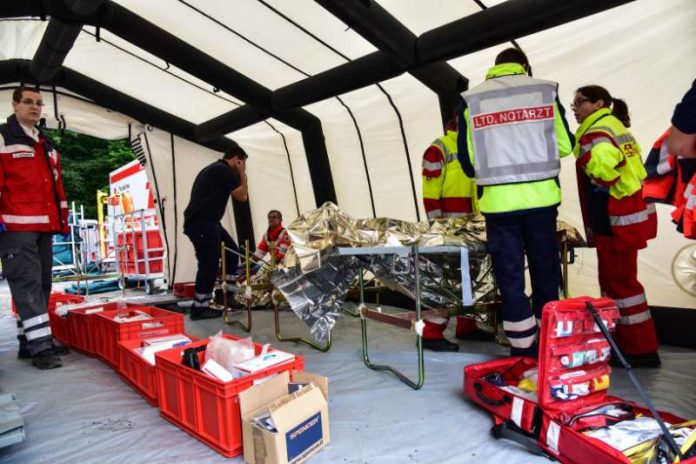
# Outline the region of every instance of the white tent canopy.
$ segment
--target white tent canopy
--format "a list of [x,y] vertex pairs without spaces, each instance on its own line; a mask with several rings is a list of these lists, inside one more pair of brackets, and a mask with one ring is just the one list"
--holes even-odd
[[[632,130],[646,153],[654,140],[668,127],[672,111],[696,75],[696,38],[693,32],[696,14],[692,0],[640,0],[527,36],[514,37],[531,60],[535,76],[560,82],[560,99],[567,109],[576,87],[597,83],[628,102],[633,122]],[[420,193],[420,163],[423,150],[443,131],[438,96],[411,73],[402,73],[385,81],[305,105],[302,109],[320,121],[337,202],[342,209],[355,217],[385,216],[412,221],[425,218]],[[192,0],[118,0],[113,1],[272,92],[377,52],[376,46],[314,1]],[[168,130],[147,119],[139,120],[104,108],[97,95],[86,96],[58,86],[57,111],[51,93],[45,94],[47,124],[56,127],[60,119],[70,129],[109,139],[141,134],[149,139],[149,183],[158,185],[169,247],[170,272],[176,269],[173,281],[191,281],[194,274],[193,250],[180,228],[194,175],[220,154]],[[112,89],[195,125],[250,104],[207,81],[138,47],[108,29],[84,25],[62,64],[67,68]],[[288,223],[301,212],[318,207],[305,138],[300,131],[278,116],[226,134],[250,154],[249,165],[251,220],[257,241],[265,229],[267,210],[280,209]],[[688,242],[676,232],[669,218],[670,208],[659,206],[660,234],[640,255],[640,276],[652,305],[695,308],[695,298],[681,291],[671,279],[671,259]],[[381,0],[377,3],[416,36],[481,11],[478,2],[455,0],[410,1]],[[0,19],[0,60],[32,60],[48,24],[35,17]],[[446,62],[474,85],[482,80],[495,55],[510,43],[499,44]],[[578,263],[571,267],[571,291],[575,294],[598,294],[594,251],[580,249]],[[564,196],[560,218],[581,229],[573,159],[565,159],[561,176]],[[0,101],[8,111],[11,89],[17,82],[4,78]],[[484,2],[488,5],[536,2],[515,0]],[[233,223],[229,215],[225,220],[231,232]]]

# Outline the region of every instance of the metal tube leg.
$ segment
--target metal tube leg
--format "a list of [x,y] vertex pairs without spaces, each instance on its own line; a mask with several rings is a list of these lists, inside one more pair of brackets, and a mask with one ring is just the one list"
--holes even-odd
[[327,342],[323,345],[318,343],[313,340],[303,337],[298,336],[292,337],[286,337],[281,334],[279,312],[279,308],[278,304],[274,302],[273,307],[274,311],[275,333],[277,340],[283,342],[295,342],[304,344],[321,352],[328,352],[332,345],[332,335],[330,331]]
[[[424,384],[425,379],[422,337],[417,333],[418,378],[417,382],[413,381],[396,369],[390,366],[373,364],[369,358],[369,354],[367,330],[367,319],[361,310],[361,325],[362,339],[363,359],[366,366],[372,370],[381,371],[387,371],[392,373],[404,383],[415,390],[419,390]],[[414,245],[413,250],[413,254],[415,262],[416,298],[416,311],[417,321],[421,321],[421,298],[418,248]],[[362,269],[361,267],[359,278],[361,308],[364,301],[363,296],[363,286]]]
[[[221,246],[222,288],[223,294],[223,319],[226,324],[231,325],[237,325],[244,331],[248,333],[252,328],[252,303],[251,299],[246,300],[247,321],[246,326],[241,320],[233,319],[231,317],[231,308],[228,304],[227,295],[228,291],[226,279],[227,271],[225,260],[225,252],[227,251],[234,252],[222,243]],[[246,267],[247,285],[250,285],[249,246],[248,240],[245,240],[245,257]]]
[[568,258],[569,248],[566,240],[564,239],[562,243],[562,251],[563,255],[562,264],[562,270],[563,276],[562,274],[563,295],[565,299],[570,298],[569,289],[568,266],[569,265]]

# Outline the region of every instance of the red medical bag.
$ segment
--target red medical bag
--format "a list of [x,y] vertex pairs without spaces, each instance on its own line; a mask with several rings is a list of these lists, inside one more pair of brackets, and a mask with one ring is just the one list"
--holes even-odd
[[[466,366],[464,370],[464,392],[466,396],[493,414],[495,424],[492,431],[495,438],[509,438],[521,444],[534,453],[547,455],[565,463],[632,463],[623,452],[600,440],[581,433],[592,428],[606,427],[624,420],[640,417],[651,417],[650,411],[637,403],[608,395],[610,346],[586,306],[590,301],[607,328],[612,331],[620,315],[614,300],[606,298],[592,299],[587,296],[548,303],[544,308],[540,333],[536,399],[534,393],[518,387],[523,374],[537,366],[537,360],[531,358],[511,357]],[[686,419],[660,411],[659,416],[669,424],[682,424]],[[696,458],[682,459],[682,463],[696,463]],[[625,410],[625,415],[615,415],[617,410]],[[617,407],[611,414],[606,413],[611,407]]]

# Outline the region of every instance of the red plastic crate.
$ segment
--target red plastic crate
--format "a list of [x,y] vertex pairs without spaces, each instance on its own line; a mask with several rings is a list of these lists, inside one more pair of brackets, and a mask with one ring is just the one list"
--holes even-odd
[[66,304],[77,304],[82,303],[85,297],[55,292],[49,296],[48,310],[49,324],[53,337],[64,345],[72,346],[73,342],[66,317],[64,317],[55,313],[55,309],[59,306]]
[[[52,292],[49,297],[48,308],[48,312],[53,312],[58,304],[71,304],[80,303],[84,300],[84,296],[67,294],[60,292]],[[11,300],[11,311],[13,314],[17,314],[17,309],[15,304],[13,300]]]
[[68,294],[57,292],[52,292],[49,298],[48,307],[48,311],[51,312],[55,311],[56,307],[66,304],[78,304],[84,302],[84,297],[80,295],[76,295]]
[[[141,339],[170,335],[184,332],[184,315],[150,306],[142,306],[120,310],[98,313],[95,321],[97,330],[97,354],[106,363],[118,371],[119,359],[118,342],[124,340]],[[149,320],[126,323],[118,323],[114,319],[117,315],[130,312],[136,309],[144,312],[154,317]]]
[[195,283],[191,282],[185,283],[175,283],[173,286],[173,292],[174,296],[181,298],[193,298],[195,291]]
[[[119,374],[123,380],[133,388],[151,405],[157,407],[159,402],[159,388],[158,377],[156,374],[156,366],[150,364],[132,350],[141,346],[143,340],[137,339],[135,340],[124,340],[119,342]],[[197,341],[197,338],[187,334],[183,334],[189,337],[193,341]]]
[[68,327],[66,318],[59,315],[52,311],[49,311],[48,314],[49,320],[49,324],[53,338],[57,340],[63,344],[67,346],[72,346],[72,341]]
[[[225,456],[230,457],[242,454],[243,448],[241,421],[238,394],[254,385],[255,381],[276,373],[286,371],[302,371],[304,367],[303,358],[297,354],[294,360],[227,382],[223,382],[181,364],[181,353],[187,346],[161,352],[156,354],[157,363],[156,368],[159,385],[159,403],[161,415],[173,423]],[[209,338],[192,344],[187,347],[193,347],[207,345]],[[254,343],[257,355],[261,353],[262,345]],[[202,366],[205,353],[201,352],[198,356]],[[240,338],[229,335],[223,336],[234,341]]]
[[70,311],[67,318],[68,328],[73,347],[87,355],[92,356],[97,354],[98,331],[97,326],[97,313],[86,314],[87,310],[101,307],[106,311],[112,311],[120,309],[139,307],[131,303],[117,302],[109,302],[111,303],[93,304]]

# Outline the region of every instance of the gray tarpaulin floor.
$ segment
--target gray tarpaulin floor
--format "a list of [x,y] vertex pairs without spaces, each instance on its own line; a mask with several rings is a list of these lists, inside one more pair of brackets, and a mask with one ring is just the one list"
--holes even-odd
[[[493,462],[497,463],[548,462],[545,458],[535,457],[512,443],[494,440],[488,433],[492,423],[490,416],[462,397],[462,370],[465,365],[504,355],[504,349],[491,343],[479,342],[460,342],[461,353],[426,353],[426,384],[420,392],[412,390],[389,374],[368,370],[362,362],[359,319],[342,315],[338,322],[331,351],[325,354],[291,343],[272,343],[279,348],[304,355],[306,370],[327,376],[330,381],[330,408],[331,444],[309,461],[313,463],[440,463]],[[25,442],[0,450],[0,461],[4,463],[189,463],[242,462],[242,458],[226,459],[213,450],[165,420],[102,362],[76,353],[64,357],[64,367],[51,371],[40,371],[17,359],[14,320],[7,315],[7,285],[3,283],[0,325],[0,392],[14,392],[20,404],[27,435]],[[658,408],[668,410],[689,418],[696,418],[696,357],[694,351],[662,347],[662,369],[638,371],[638,376]],[[371,321],[371,361],[378,363],[390,363],[415,375],[415,336],[406,331]],[[272,311],[257,311],[254,315],[254,339],[258,342],[274,342]],[[187,331],[196,336],[208,336],[224,326],[225,332],[244,336],[239,329],[211,320],[192,323],[187,319]],[[623,371],[613,373],[611,390],[613,394],[636,400],[638,396]],[[303,328],[292,312],[283,312],[282,319],[287,334],[295,334]]]

